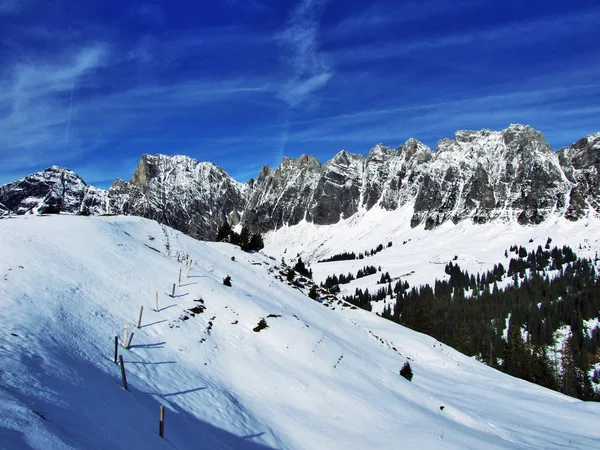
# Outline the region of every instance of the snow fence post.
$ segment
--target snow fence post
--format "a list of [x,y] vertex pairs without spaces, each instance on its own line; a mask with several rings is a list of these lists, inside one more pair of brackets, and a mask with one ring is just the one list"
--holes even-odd
[[191,258],[188,263],[187,279],[188,278],[190,277],[190,274],[192,261]]
[[178,287],[181,287],[181,282],[182,270],[180,267],[179,271],[178,282]]
[[128,336],[128,328],[126,323],[124,326],[124,331],[122,344],[125,348],[127,342]]
[[125,348],[128,349],[130,348],[134,334],[133,332],[132,332],[127,343]]
[[156,312],[159,312],[159,306],[158,291],[156,291]]
[[121,371],[123,388],[126,390],[128,390],[128,388],[125,370],[124,364],[123,357],[122,355],[119,355],[119,359]]
[[141,324],[143,311],[143,306],[141,306],[140,309],[137,325],[138,330],[139,329],[141,328]]
[[164,439],[164,406],[160,406],[159,413],[159,436]]
[[114,343],[115,341],[114,354],[114,363],[117,364],[118,362],[118,336],[115,336]]
[[173,283],[173,285],[171,297],[173,298],[175,297],[175,293],[176,283]]

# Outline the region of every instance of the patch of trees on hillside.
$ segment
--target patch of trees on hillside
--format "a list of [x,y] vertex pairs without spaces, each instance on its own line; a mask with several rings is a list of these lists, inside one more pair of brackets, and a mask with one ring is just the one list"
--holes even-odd
[[[593,260],[578,258],[570,247],[555,247],[550,250],[548,241],[545,248],[540,247],[528,253],[523,247],[511,247],[510,251],[515,253],[506,270],[502,264],[495,265],[493,269],[484,273],[470,274],[451,262],[444,269],[450,278],[410,289],[400,289],[396,296],[395,305],[384,308],[383,317],[429,335],[508,374],[521,378],[584,400],[599,400],[591,383],[599,382],[600,374],[591,370],[592,365],[600,362],[600,327],[587,331],[583,325],[584,321],[600,317],[600,281]],[[555,344],[555,331],[566,325],[570,331],[558,356],[548,349]],[[500,288],[498,284],[504,280],[505,287]]]
[[235,232],[227,222],[224,222],[218,231],[216,241],[219,242],[228,242],[234,245],[239,245],[242,250],[247,252],[258,251],[264,248],[264,244],[262,236],[260,233],[256,233],[250,234],[246,227],[243,226],[239,234]]
[[323,259],[318,261],[318,263],[332,262],[339,261],[354,260],[358,259],[361,260],[366,257],[373,256],[378,253],[382,251],[386,248],[392,247],[392,243],[390,240],[385,248],[383,244],[379,244],[376,248],[358,254],[358,255],[354,252],[345,252],[334,255],[328,258]]

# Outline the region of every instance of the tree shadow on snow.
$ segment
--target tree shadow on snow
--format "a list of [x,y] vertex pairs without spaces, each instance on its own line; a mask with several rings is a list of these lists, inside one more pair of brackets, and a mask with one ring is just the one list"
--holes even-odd
[[193,282],[191,283],[183,284],[180,286],[181,288],[189,286],[198,284],[198,282]]

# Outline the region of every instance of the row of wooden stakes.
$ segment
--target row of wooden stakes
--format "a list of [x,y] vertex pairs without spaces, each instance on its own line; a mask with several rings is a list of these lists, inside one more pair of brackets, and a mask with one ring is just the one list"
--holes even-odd
[[[128,390],[128,387],[124,362],[123,355],[118,353],[119,343],[118,336],[114,336],[114,363],[120,365],[123,389]],[[126,349],[130,349],[134,334],[133,331],[128,337],[128,327],[126,323],[124,327],[123,346]],[[159,436],[164,439],[164,407],[160,405],[159,412]],[[192,261],[188,254],[186,256],[187,274],[187,278],[189,278],[191,269]],[[137,328],[140,329],[141,327],[143,311],[143,305],[140,308],[137,324]],[[160,313],[159,304],[159,296],[157,290],[156,295],[156,306],[155,311]],[[169,297],[175,298],[176,283],[173,283],[172,293]],[[181,287],[182,269],[179,269],[178,286]]]

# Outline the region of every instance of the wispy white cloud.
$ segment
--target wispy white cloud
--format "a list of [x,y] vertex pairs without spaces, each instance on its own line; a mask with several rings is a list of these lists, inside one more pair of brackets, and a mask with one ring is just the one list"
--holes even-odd
[[[141,139],[156,135],[157,125],[164,126],[166,120],[179,117],[194,117],[193,111],[205,111],[208,116],[212,106],[232,101],[231,106],[243,104],[250,105],[255,101],[264,105],[270,99],[275,104],[276,87],[272,87],[269,80],[229,79],[204,80],[192,78],[159,80],[145,79],[140,83],[113,83],[114,78],[104,79],[102,74],[123,63],[123,56],[110,54],[105,45],[96,44],[76,50],[53,55],[51,60],[33,60],[15,65],[0,82],[0,164],[4,171],[46,166],[61,161],[75,161],[86,155],[92,155],[101,148],[114,142],[120,134],[131,134],[134,129]],[[201,148],[203,142],[198,142],[196,148]],[[166,137],[170,130],[165,129]]]
[[[302,0],[293,11],[283,31],[278,35],[286,76],[279,89],[279,97],[283,100],[293,109],[310,100],[313,94],[326,86],[334,74],[332,65],[328,57],[319,49],[320,17],[326,1],[314,0]],[[282,125],[278,140],[273,151],[272,162],[273,166],[279,165],[287,151],[290,131],[290,118],[292,114],[289,110],[284,114]]]
[[93,71],[103,66],[106,55],[105,48],[99,44],[81,49],[74,55],[69,55],[56,62],[49,62],[33,64],[20,64],[16,67],[11,95],[16,110],[21,110],[29,106],[36,101],[49,95],[70,92],[73,80],[78,81],[88,72]]
[[593,9],[556,17],[541,17],[535,20],[525,21],[518,21],[484,29],[470,30],[443,35],[414,35],[409,39],[372,43],[350,48],[343,48],[332,55],[339,64],[348,61],[356,64],[401,57],[412,53],[455,47],[467,46],[474,43],[480,44],[493,44],[498,47],[510,47],[518,44],[523,48],[527,45],[556,40],[562,37],[571,37],[578,34],[587,34],[591,29],[595,29],[600,19],[600,9]]
[[[74,83],[81,87],[86,87],[86,76],[103,66],[105,59],[105,49],[101,46],[95,45],[83,49],[74,54],[56,57],[56,61],[48,62],[20,64],[15,66],[8,79],[0,80],[0,110],[7,112],[0,117],[0,158],[6,170],[22,166],[30,166],[38,162],[50,160],[53,152],[64,146],[65,131],[69,121],[69,106]],[[67,157],[71,149],[65,148],[60,150]]]
[[288,80],[282,84],[280,95],[288,104],[294,107],[306,100],[312,93],[324,87],[333,75],[332,65],[324,53],[319,50],[319,21],[324,5],[324,1],[314,0],[302,0],[300,4],[296,7],[284,30],[279,34],[278,39],[283,49],[283,58],[290,74]]
[[[368,110],[295,122],[291,124],[289,139],[296,143],[336,143],[370,145],[380,142],[395,146],[410,137],[428,141],[429,146],[444,137],[451,137],[457,129],[503,128],[516,121],[538,127],[550,137],[560,138],[549,142],[556,148],[569,144],[588,133],[594,132],[597,127],[590,118],[600,116],[600,107],[580,101],[585,98],[597,91],[600,85],[591,85],[571,85],[563,87],[548,87],[535,90],[513,90],[498,94],[476,96],[472,94],[467,97],[444,100]],[[570,129],[570,138],[558,130]]]
[[419,2],[399,2],[395,6],[388,3],[371,3],[363,10],[347,17],[331,28],[325,31],[327,38],[332,39],[342,39],[355,36],[359,33],[374,31],[384,31],[389,27],[425,19],[430,19],[451,12],[463,11],[478,6],[481,2],[474,0],[458,0],[451,2],[444,0],[428,0]]
[[541,101],[544,107],[562,99],[571,97],[576,94],[585,95],[585,92],[593,92],[600,88],[600,84],[571,84],[567,86],[547,87],[535,89],[512,90],[496,94],[482,95],[477,96],[472,94],[459,98],[429,102],[406,104],[400,106],[373,108],[336,115],[296,121],[292,122],[293,127],[321,123],[343,123],[350,127],[354,128],[364,122],[368,122],[372,120],[379,120],[383,117],[409,113],[417,113],[430,110],[441,110],[445,108],[456,108],[467,109],[476,106],[486,109],[490,104],[501,105],[532,105]]

